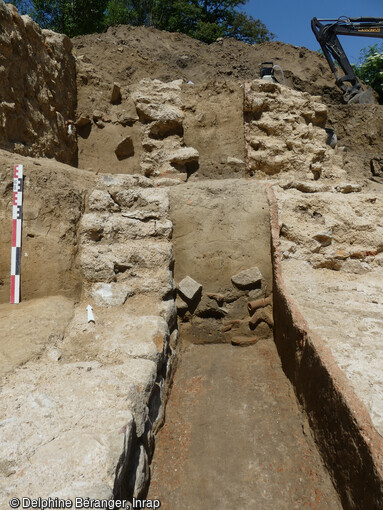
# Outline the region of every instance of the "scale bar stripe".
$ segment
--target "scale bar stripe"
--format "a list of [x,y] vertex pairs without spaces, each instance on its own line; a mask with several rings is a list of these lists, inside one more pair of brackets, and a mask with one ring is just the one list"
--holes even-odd
[[20,272],[21,258],[21,249],[20,247],[16,247],[16,268],[15,274],[16,276],[20,276]]
[[21,252],[22,230],[22,212],[23,190],[23,165],[14,165],[13,193],[12,220],[12,237],[11,260],[11,277],[10,300],[11,303],[20,303],[20,285],[21,263]]
[[11,303],[15,303],[15,276],[11,276],[11,282],[10,297],[10,301]]
[[12,222],[12,248],[17,246],[17,220],[13,219]]
[[[11,277],[11,303],[19,303],[20,301],[20,276],[16,275]],[[13,289],[13,294],[12,292]]]
[[22,224],[22,220],[20,219],[21,220],[16,220],[16,232],[17,230],[16,239],[16,247],[21,248],[21,242]]
[[11,261],[11,276],[15,276],[16,274],[16,247],[12,247],[11,252],[12,252]]

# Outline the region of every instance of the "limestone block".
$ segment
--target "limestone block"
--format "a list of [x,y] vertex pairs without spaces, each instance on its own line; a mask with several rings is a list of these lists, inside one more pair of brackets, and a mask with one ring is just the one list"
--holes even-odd
[[94,110],[92,116],[93,120],[97,121],[102,120],[103,120],[104,114],[101,110],[96,110],[98,109]]
[[169,104],[157,103],[159,104],[151,103],[147,103],[137,102],[136,105],[137,112],[141,120],[146,122],[150,122],[157,121],[165,124],[168,123],[172,123],[182,125],[183,120],[184,116],[183,111],[179,107]]
[[133,206],[133,205],[137,200],[139,195],[139,191],[135,189],[125,189],[127,190],[123,190],[112,193],[113,199],[118,203],[121,208],[129,208]]
[[232,166],[238,166],[242,167],[244,165],[244,161],[238,158],[232,157],[227,157],[227,163]]
[[85,246],[81,251],[80,260],[81,267],[85,278],[90,282],[111,282],[118,275],[124,279],[132,277],[128,271],[133,270],[135,274],[138,269],[144,269],[169,268],[174,261],[173,249],[171,243],[149,240],[132,240],[128,242],[115,243],[111,245],[96,245],[90,244]]
[[160,221],[156,221],[155,224],[155,235],[171,239],[172,237],[173,229],[173,225],[171,221],[169,220],[164,220]]
[[109,239],[113,239],[115,242],[130,239],[143,239],[149,237],[157,236],[156,226],[157,222],[155,220],[143,221],[141,219],[133,218],[129,218],[122,215],[113,215],[106,219],[104,226],[104,231]]
[[173,249],[171,244],[167,242],[163,242],[152,240],[137,240],[124,244],[120,243],[112,247],[113,255],[113,259],[117,265],[118,264],[129,267],[153,268],[164,267],[168,268],[174,261]]
[[138,358],[151,361],[159,365],[163,362],[167,345],[169,341],[169,328],[165,319],[159,316],[140,316],[126,315],[116,324],[108,326],[105,324],[104,329],[101,333],[103,337],[102,345],[100,345],[98,359],[104,361],[115,359],[126,359],[127,356],[133,358]]
[[[137,217],[133,213],[131,218],[123,214],[121,215],[112,215],[99,222],[102,229],[103,239],[112,239],[116,242],[128,239],[142,239],[150,237],[171,238],[172,232],[172,224],[170,220],[148,219],[152,217],[148,214],[145,218]],[[88,214],[82,223],[81,230],[84,228],[85,222],[88,223]],[[92,227],[89,227],[88,236],[92,237]],[[94,229],[97,230],[97,222],[94,222]]]
[[338,192],[345,194],[352,193],[357,193],[362,191],[363,185],[364,184],[358,183],[340,183],[335,186],[335,190]]
[[92,191],[88,199],[88,206],[91,211],[102,211],[119,210],[119,206],[114,201],[108,192],[104,190],[94,189],[96,190]]
[[101,187],[105,186],[110,189],[111,193],[114,192],[114,193],[122,189],[127,189],[135,187],[146,188],[153,188],[154,186],[151,180],[141,175],[114,174],[104,174],[97,177],[97,182]]
[[254,80],[251,84],[251,90],[255,92],[276,93],[281,93],[281,85],[263,80]]
[[81,219],[79,229],[79,234],[83,237],[82,242],[86,239],[90,241],[99,241],[102,237],[104,232],[106,221],[107,216],[105,215],[93,213],[89,213],[83,215]]
[[130,126],[139,120],[134,104],[130,97],[130,101],[131,105],[130,104],[127,110],[123,109],[117,113],[116,118],[117,118],[117,122],[123,126]]
[[[2,449],[0,453],[0,462],[12,457],[19,474],[5,487],[0,499],[19,493],[24,489],[28,491],[28,497],[46,497],[50,494],[68,492],[81,480],[90,492],[84,495],[89,496],[99,489],[99,496],[108,497],[106,488],[113,490],[113,480],[121,458],[128,454],[130,442],[130,430],[134,417],[137,437],[145,432],[145,424],[148,418],[148,404],[157,376],[157,364],[149,359],[119,357],[101,367],[100,362],[53,363],[46,360],[36,360],[28,364],[28,370],[16,371],[10,375],[9,384],[1,389],[4,417],[2,424]],[[102,333],[106,335],[120,323],[108,313],[109,321]],[[71,332],[76,340],[82,331],[76,328]],[[123,323],[117,337],[121,338],[125,327]]]
[[191,147],[182,147],[169,155],[169,162],[179,165],[184,165],[194,161],[198,161],[199,157],[199,154],[197,150]]
[[80,257],[80,264],[84,277],[90,282],[104,281],[109,282],[114,278],[115,274],[114,268],[115,264],[113,256],[110,252],[110,248],[106,248],[102,247],[98,248],[94,248],[91,246],[87,247],[82,250]]
[[160,308],[160,314],[168,324],[170,329],[176,326],[177,315],[177,311],[176,304],[174,300],[175,299],[169,299],[162,302]]
[[257,113],[263,111],[265,104],[266,100],[265,96],[261,95],[251,95],[246,99],[245,106],[245,110],[250,112]]
[[96,305],[101,306],[114,306],[123,305],[128,297],[134,295],[132,288],[125,283],[111,282],[113,283],[95,283],[91,288],[91,295]]
[[149,131],[150,135],[159,138],[165,137],[173,135],[177,135],[182,136],[183,132],[182,124],[183,120],[182,118],[170,119],[165,118],[152,122],[149,127]]
[[170,347],[174,350],[177,348],[179,335],[179,331],[177,330],[178,329],[174,330],[170,336],[170,342],[169,340]]
[[202,285],[197,282],[193,279],[187,275],[178,285],[178,290],[181,296],[188,302],[194,301],[194,300],[199,298],[202,292]]
[[254,266],[254,267],[244,270],[233,276],[231,279],[234,285],[241,289],[248,289],[257,287],[261,287],[262,283],[263,277],[258,267]]
[[168,213],[169,205],[168,190],[155,188],[145,188],[147,189],[131,190],[122,190],[112,194],[113,197],[123,210],[126,208],[131,208],[134,204],[136,209],[140,208],[140,211],[148,211],[157,213],[156,219],[157,218]]
[[[73,480],[84,478],[90,481],[100,479],[107,478],[111,488],[113,487],[114,472],[117,466],[118,458],[114,460],[113,465],[109,465],[109,446],[104,435],[104,437],[85,432],[70,430],[60,435],[52,441],[42,446],[31,456],[30,461],[34,466],[35,471],[38,465],[39,467],[42,479],[47,478],[50,472],[52,477],[60,477],[61,472],[70,471]],[[57,486],[61,482],[57,480]],[[123,454],[122,450],[119,455]]]
[[134,294],[142,294],[157,295],[162,299],[168,297],[174,290],[174,281],[172,273],[168,268],[162,268],[156,271],[146,269],[134,270],[134,276],[130,276],[128,282],[131,289]]
[[182,182],[184,182],[178,176],[174,176],[174,178],[168,177],[162,177],[153,179],[157,187],[162,187],[160,186],[167,187],[178,185]]
[[80,128],[90,124],[91,123],[91,119],[87,115],[81,114],[77,119],[75,123],[76,127]]

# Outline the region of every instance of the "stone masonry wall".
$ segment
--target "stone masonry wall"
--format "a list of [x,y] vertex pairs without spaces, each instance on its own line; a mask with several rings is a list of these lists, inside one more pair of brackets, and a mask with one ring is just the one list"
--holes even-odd
[[[0,506],[5,508],[10,496],[25,494],[32,498],[43,497],[111,499],[130,499],[144,497],[149,479],[149,466],[154,448],[154,434],[164,419],[164,404],[176,362],[177,328],[173,278],[172,225],[168,218],[169,201],[167,189],[156,188],[150,180],[143,177],[102,174],[88,194],[85,210],[79,226],[79,264],[83,279],[83,294],[64,333],[53,339],[37,358],[30,360],[4,378],[1,394],[2,412],[2,450],[0,456]],[[88,322],[87,305],[93,306],[94,321]]]

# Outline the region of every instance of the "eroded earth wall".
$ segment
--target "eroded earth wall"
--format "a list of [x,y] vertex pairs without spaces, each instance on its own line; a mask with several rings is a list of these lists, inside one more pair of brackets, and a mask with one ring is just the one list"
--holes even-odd
[[22,257],[22,301],[60,294],[70,298],[77,298],[81,293],[81,277],[76,264],[78,224],[84,207],[84,195],[93,175],[56,162],[45,159],[20,157],[0,149],[0,219],[2,227],[0,231],[0,303],[9,302],[10,269],[10,250],[12,235],[12,202],[13,196],[12,169],[16,161],[24,166],[26,170],[24,181],[25,191],[23,210],[24,216],[23,220]]
[[68,37],[46,30],[42,30],[29,16],[20,16],[16,8],[11,3],[7,5],[1,0],[0,5],[0,21],[1,25],[0,46],[0,148],[26,156],[39,156],[53,158],[72,165],[77,163],[77,151],[75,138],[68,128],[68,121],[73,119],[76,106],[75,60],[72,54],[72,43]]

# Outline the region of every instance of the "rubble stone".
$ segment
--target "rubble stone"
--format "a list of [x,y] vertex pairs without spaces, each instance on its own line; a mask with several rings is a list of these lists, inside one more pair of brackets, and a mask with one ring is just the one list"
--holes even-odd
[[190,302],[193,301],[201,295],[202,289],[202,285],[197,282],[193,279],[187,275],[178,285],[178,290],[180,294],[185,300]]
[[253,267],[242,271],[231,278],[234,285],[241,289],[247,289],[257,287],[261,287],[263,278],[261,273],[257,267]]

